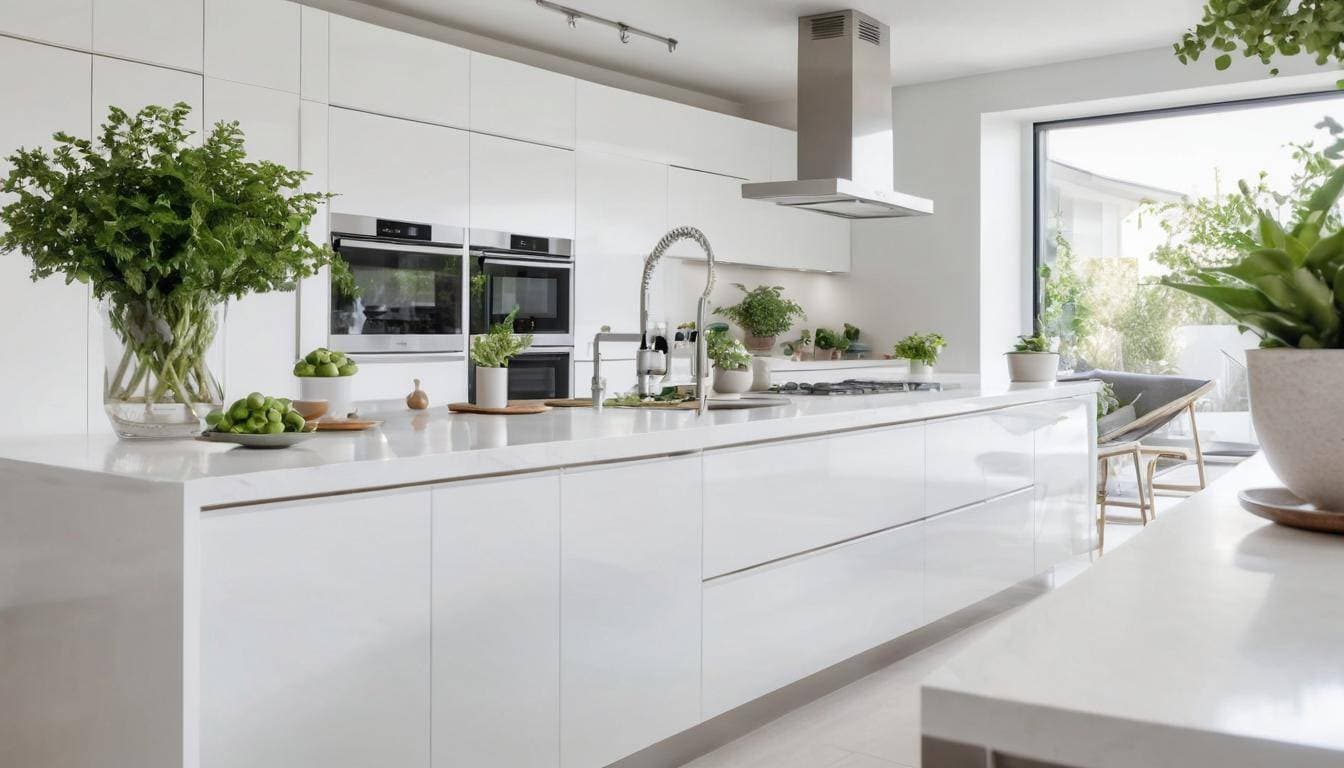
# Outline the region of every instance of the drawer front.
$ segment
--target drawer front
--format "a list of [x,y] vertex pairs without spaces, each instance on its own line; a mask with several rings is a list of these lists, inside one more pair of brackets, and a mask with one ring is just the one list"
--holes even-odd
[[923,514],[923,425],[914,425],[710,452],[705,453],[705,541],[704,576],[708,578],[768,562],[918,519]]
[[710,718],[918,627],[921,623],[923,523],[917,522],[817,552],[704,584],[703,694],[704,718]]
[[1011,408],[971,416],[928,422],[926,430],[927,474],[925,492],[926,514],[934,514],[970,504],[1030,486],[1033,481],[1034,429],[1041,419],[1022,408]]
[[1033,491],[1029,489],[954,511],[925,521],[925,574],[924,621],[928,623],[961,609],[1032,576],[1034,571]]

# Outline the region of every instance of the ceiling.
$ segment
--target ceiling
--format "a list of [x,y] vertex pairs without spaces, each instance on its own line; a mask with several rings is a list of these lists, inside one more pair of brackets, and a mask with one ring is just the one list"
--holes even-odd
[[835,0],[561,0],[564,4],[679,40],[674,54],[654,41],[638,38],[623,46],[611,28],[580,21],[576,29],[568,29],[564,15],[537,6],[533,0],[362,0],[371,5],[590,64],[744,103],[765,102],[793,98],[796,64],[796,17],[851,7],[874,16],[892,27],[893,84],[921,82],[1170,45],[1199,18],[1202,0]]

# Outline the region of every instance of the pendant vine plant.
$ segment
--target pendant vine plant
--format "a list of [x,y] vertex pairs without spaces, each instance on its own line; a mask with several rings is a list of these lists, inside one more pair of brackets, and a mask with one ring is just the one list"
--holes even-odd
[[1234,52],[1240,49],[1244,57],[1257,58],[1270,68],[1270,75],[1277,75],[1280,69],[1272,64],[1276,56],[1311,55],[1319,66],[1333,61],[1344,64],[1344,4],[1337,0],[1206,0],[1201,21],[1185,33],[1174,47],[1178,59],[1185,64],[1198,60],[1204,51],[1211,50],[1217,53],[1214,63],[1216,70],[1226,70],[1231,66]]

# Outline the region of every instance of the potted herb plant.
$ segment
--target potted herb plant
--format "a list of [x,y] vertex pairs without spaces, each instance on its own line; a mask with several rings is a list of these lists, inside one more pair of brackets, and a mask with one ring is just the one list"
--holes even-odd
[[521,335],[513,333],[514,324],[518,310],[516,306],[501,322],[492,326],[488,332],[473,339],[470,348],[470,356],[475,368],[475,404],[483,408],[502,409],[508,406],[508,366],[511,359],[531,345],[533,338],[532,334]]
[[827,328],[818,328],[816,332],[816,345],[818,349],[826,350],[829,359],[840,359],[849,347],[851,342],[846,336]]
[[728,318],[744,330],[746,348],[757,354],[767,354],[773,349],[777,336],[789,330],[795,318],[806,318],[805,314],[799,304],[782,296],[783,287],[762,285],[750,290],[740,283],[734,283],[744,295],[737,305],[715,308],[714,313]]
[[915,333],[904,338],[894,346],[893,357],[909,361],[910,375],[915,378],[925,379],[932,376],[934,367],[941,351],[946,345],[945,339],[937,333]]
[[[1183,279],[1163,279],[1164,284],[1207,300],[1261,338],[1260,348],[1246,352],[1252,420],[1269,464],[1291,492],[1325,510],[1344,511],[1344,452],[1340,451],[1340,435],[1344,433],[1344,310],[1344,234],[1333,211],[1344,187],[1343,165],[1294,206],[1294,222],[1286,228],[1267,210],[1258,211],[1258,230],[1246,234],[1247,244],[1239,261],[1227,266],[1194,269]],[[1325,155],[1338,159],[1344,143],[1339,140]],[[1328,120],[1325,124],[1338,139],[1344,129]]]
[[1042,332],[1029,336],[1020,336],[1012,351],[1006,353],[1011,382],[1053,382],[1057,377],[1059,365],[1059,353],[1051,350],[1051,342]]
[[737,397],[752,388],[753,378],[751,367],[753,357],[740,341],[723,331],[711,332],[707,339],[707,353],[714,365],[713,388],[715,392],[731,397]]
[[171,108],[150,105],[133,116],[114,106],[93,141],[57,132],[54,150],[20,149],[8,157],[11,168],[0,189],[16,198],[0,211],[6,230],[0,237],[0,251],[19,251],[31,259],[33,281],[55,275],[88,285],[104,316],[104,405],[116,433],[122,437],[184,437],[200,433],[202,416],[223,406],[223,390],[207,361],[217,355],[225,302],[253,293],[292,289],[297,282],[329,265],[339,288],[354,290],[344,263],[326,246],[312,242],[304,231],[326,195],[297,192],[307,174],[267,161],[248,161],[238,123],[217,123],[197,146],[184,126],[191,107],[180,103]]

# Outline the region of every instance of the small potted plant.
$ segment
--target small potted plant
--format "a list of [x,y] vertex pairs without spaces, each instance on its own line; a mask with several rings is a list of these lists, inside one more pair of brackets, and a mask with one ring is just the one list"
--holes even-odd
[[922,379],[931,377],[941,350],[945,347],[947,342],[939,333],[915,333],[904,338],[895,345],[892,357],[909,360],[909,372],[912,377]]
[[719,331],[710,333],[707,339],[707,353],[714,365],[713,388],[715,392],[735,399],[751,388],[753,381],[751,366],[753,358],[741,342],[726,332]]
[[850,340],[842,334],[826,328],[818,328],[816,332],[816,345],[818,349],[826,350],[826,357],[833,360],[841,359],[850,346]]
[[358,366],[341,351],[319,348],[313,350],[294,364],[293,373],[300,380],[300,401],[307,403],[325,402],[325,413],[337,419],[345,419],[353,409],[353,397],[352,378],[358,371]]
[[761,286],[748,290],[742,283],[734,283],[736,287],[745,294],[739,303],[733,306],[716,308],[714,313],[726,317],[744,330],[746,348],[757,354],[769,354],[775,345],[776,337],[790,329],[794,319],[807,317],[799,304],[782,296],[783,286]]
[[515,307],[501,322],[492,326],[488,333],[475,337],[470,345],[470,356],[475,368],[475,405],[485,408],[500,409],[508,407],[508,366],[511,359],[531,345],[533,338],[532,334],[521,335],[513,333],[514,323],[519,308]]
[[1050,341],[1042,332],[1029,336],[1020,336],[1012,351],[1006,352],[1011,382],[1052,382],[1056,379],[1059,365],[1059,353],[1050,349]]

